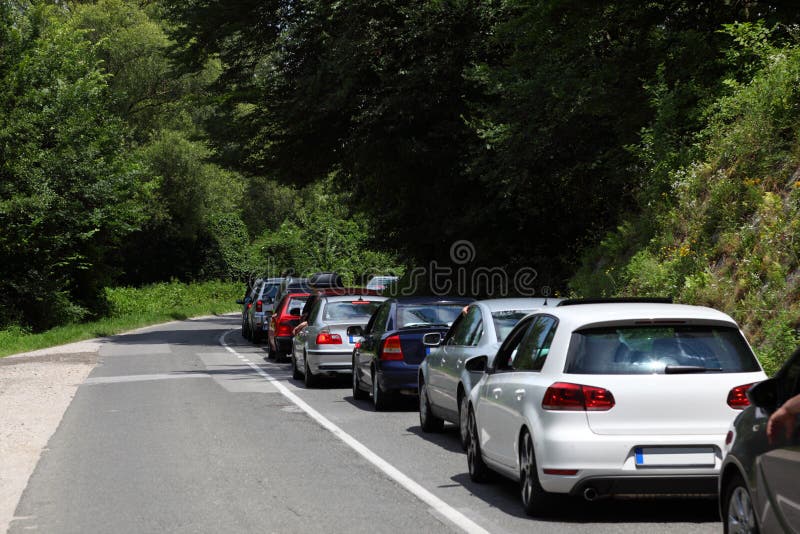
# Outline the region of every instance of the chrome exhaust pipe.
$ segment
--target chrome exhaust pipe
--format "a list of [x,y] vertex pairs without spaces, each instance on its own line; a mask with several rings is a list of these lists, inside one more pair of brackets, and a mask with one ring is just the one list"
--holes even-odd
[[597,499],[598,497],[598,493],[596,489],[592,487],[588,487],[583,491],[583,496],[586,501],[591,502]]

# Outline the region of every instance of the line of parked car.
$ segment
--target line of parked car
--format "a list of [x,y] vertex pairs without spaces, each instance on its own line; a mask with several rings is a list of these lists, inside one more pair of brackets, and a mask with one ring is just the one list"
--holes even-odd
[[725,532],[800,531],[800,441],[796,424],[790,440],[768,444],[765,427],[769,415],[800,390],[800,351],[769,381],[734,319],[711,308],[674,304],[668,299],[571,299],[513,298],[476,301],[468,297],[382,297],[380,288],[345,288],[333,273],[320,273],[308,279],[267,279],[258,281],[243,301],[242,334],[255,342],[266,340],[268,358],[291,361],[293,376],[312,388],[328,375],[351,374],[353,399],[371,401],[375,410],[388,410],[400,394],[417,396],[422,431],[439,432],[447,421],[457,425],[471,480],[483,483],[496,473],[519,482],[523,508],[531,515],[543,514],[559,499],[571,494],[588,500],[631,495],[719,496]]

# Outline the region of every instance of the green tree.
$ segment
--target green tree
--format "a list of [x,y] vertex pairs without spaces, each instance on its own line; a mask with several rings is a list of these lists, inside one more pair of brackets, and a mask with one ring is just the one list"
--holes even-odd
[[113,278],[112,251],[142,218],[142,205],[146,203],[146,191],[139,187],[139,168],[127,154],[128,131],[124,123],[109,112],[111,104],[107,75],[101,69],[96,49],[83,32],[75,32],[65,21],[65,12],[58,6],[19,4],[9,13],[8,3],[4,1],[3,62],[0,74],[0,251],[0,296],[5,322],[18,319],[40,329],[103,310],[103,286]]

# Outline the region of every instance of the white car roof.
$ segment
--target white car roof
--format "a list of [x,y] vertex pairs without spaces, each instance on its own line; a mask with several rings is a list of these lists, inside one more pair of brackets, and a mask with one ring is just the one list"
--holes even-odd
[[500,298],[496,299],[477,300],[474,304],[479,304],[485,306],[491,312],[511,310],[530,310],[542,308],[548,309],[555,306],[563,299],[557,298]]
[[604,303],[600,304],[579,304],[549,308],[542,311],[558,318],[562,325],[574,330],[590,326],[600,326],[613,323],[632,321],[684,320],[696,323],[717,324],[738,328],[737,323],[728,315],[712,308],[678,304],[656,303]]

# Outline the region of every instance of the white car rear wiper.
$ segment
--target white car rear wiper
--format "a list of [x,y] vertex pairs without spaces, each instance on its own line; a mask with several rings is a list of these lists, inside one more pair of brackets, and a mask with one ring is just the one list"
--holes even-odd
[[681,365],[667,365],[664,369],[664,374],[688,374],[693,373],[716,372],[722,372],[722,368],[708,368],[703,366]]

